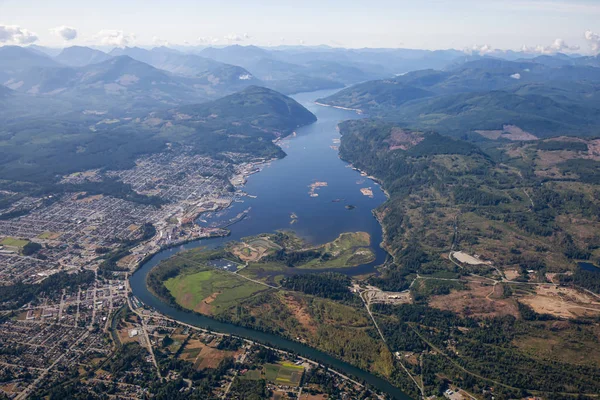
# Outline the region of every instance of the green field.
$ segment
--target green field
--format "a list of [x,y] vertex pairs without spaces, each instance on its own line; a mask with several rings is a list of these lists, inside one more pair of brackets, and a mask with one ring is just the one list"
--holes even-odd
[[294,386],[299,386],[304,370],[303,366],[296,365],[290,362],[284,362],[286,361],[275,364],[265,364],[262,369],[249,370],[243,375],[243,379],[250,380],[256,380],[265,379],[275,384]]
[[348,233],[343,233],[336,239],[332,242],[323,245],[320,250],[331,255],[330,259],[326,261],[319,259],[315,259],[297,267],[303,269],[324,269],[353,267],[371,262],[376,258],[370,247],[371,242],[370,235],[364,232],[350,232]]
[[276,384],[281,384],[285,385],[298,386],[302,377],[304,367],[287,362],[283,362],[278,364],[266,364],[264,368],[266,379]]
[[[298,273],[297,268],[312,268],[317,271],[323,268],[342,267],[346,266],[357,250],[369,249],[371,239],[367,233],[345,233],[334,241],[323,245],[311,247],[288,233],[270,234],[267,238],[284,249],[250,264],[235,274],[208,267],[207,263],[211,260],[233,257],[227,251],[233,247],[220,250],[194,249],[164,261],[149,274],[149,284],[160,296],[162,290],[169,295],[162,297],[183,307],[207,315],[212,315],[232,323],[261,330],[268,330],[289,338],[302,338],[309,345],[336,356],[361,368],[389,377],[393,372],[392,356],[378,337],[372,335],[370,328],[372,323],[362,305],[343,304],[330,299],[297,291],[272,289],[243,278],[243,276],[272,285],[280,285],[282,280]],[[302,375],[303,368],[292,364],[269,364],[259,372],[248,372],[243,379],[251,380],[266,379],[279,384],[297,385]],[[265,240],[261,237],[244,240]],[[352,298],[346,300],[352,302]]]
[[248,281],[232,274],[214,270],[206,270],[186,275],[180,275],[174,278],[170,278],[165,282],[165,286],[181,306],[200,312],[213,315],[223,311],[254,295],[266,289],[264,286]]
[[7,237],[0,241],[0,245],[3,245],[9,247],[22,248],[29,243],[29,241],[10,237]]

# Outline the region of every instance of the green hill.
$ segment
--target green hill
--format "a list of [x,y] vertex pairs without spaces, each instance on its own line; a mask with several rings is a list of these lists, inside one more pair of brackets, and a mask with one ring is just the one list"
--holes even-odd
[[239,126],[240,122],[261,131],[267,131],[278,136],[284,136],[292,133],[294,129],[316,121],[316,117],[309,111],[294,100],[276,91],[262,87],[252,86],[242,91],[222,98],[212,102],[195,105],[182,106],[170,112],[172,116],[178,113],[186,114],[192,117],[187,124],[199,121],[205,124],[213,120],[220,124],[231,124],[235,121],[235,126]]
[[477,130],[501,130],[506,125],[512,125],[540,137],[552,136],[561,134],[576,135],[597,135],[600,131],[600,68],[584,65],[560,65],[556,67],[530,61],[515,62],[495,59],[481,59],[463,64],[446,71],[425,70],[413,72],[391,79],[366,82],[346,89],[319,101],[325,104],[362,110],[372,116],[399,123],[404,126],[458,136],[468,135]]
[[404,84],[395,80],[380,80],[359,84],[343,90],[325,99],[320,99],[317,101],[329,105],[362,110],[369,113],[385,113],[391,109],[395,109],[401,105],[409,101],[433,96],[434,93],[417,87]]
[[567,100],[558,101],[549,97],[535,94],[519,94],[500,91],[478,93],[464,93],[439,96],[407,104],[397,110],[389,118],[418,129],[431,130],[446,134],[458,136],[478,130],[497,130],[506,125],[514,125],[539,137],[545,137],[563,134],[574,135],[593,135],[599,132],[600,115],[598,109]]
[[[238,153],[236,160],[282,157],[286,154],[272,141],[277,138],[288,135],[300,126],[314,122],[316,117],[294,100],[272,90],[259,87],[251,87],[243,91],[212,102],[150,113],[143,118],[116,118],[106,123],[106,115],[84,114],[72,114],[60,117],[34,118],[15,121],[8,120],[0,126],[0,140],[4,157],[0,157],[0,174],[6,181],[26,181],[41,184],[53,183],[61,175],[73,172],[97,168],[109,168],[113,169],[130,168],[139,155],[164,151],[168,142],[173,147],[184,146],[197,153],[215,156],[232,153]],[[20,98],[26,94],[17,93]]]

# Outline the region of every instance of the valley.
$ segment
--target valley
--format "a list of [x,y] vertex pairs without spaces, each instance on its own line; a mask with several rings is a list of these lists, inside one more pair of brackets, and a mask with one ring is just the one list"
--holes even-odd
[[110,50],[75,45],[57,51],[37,46],[0,46],[0,338],[0,397],[16,398],[297,399],[542,399],[596,398],[600,390],[600,271],[600,154],[597,56],[498,51],[421,50],[287,46],[262,47],[231,44],[227,46],[153,47],[118,46]]

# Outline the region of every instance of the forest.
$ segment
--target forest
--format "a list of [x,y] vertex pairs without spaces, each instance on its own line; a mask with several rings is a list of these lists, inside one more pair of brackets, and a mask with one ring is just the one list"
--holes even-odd
[[[126,199],[146,204],[161,205],[158,199],[138,195],[125,186],[110,181],[90,187],[74,187],[57,184],[63,175],[92,169],[111,170],[120,170],[134,167],[136,159],[144,155],[185,148],[197,154],[204,154],[216,157],[225,152],[243,153],[248,159],[262,158],[267,159],[284,157],[286,153],[272,141],[276,138],[290,134],[296,128],[316,121],[314,115],[291,98],[266,88],[250,87],[245,90],[211,102],[185,106],[169,111],[151,110],[142,118],[133,119],[129,118],[111,120],[110,124],[102,123],[107,116],[79,115],[63,115],[52,118],[41,117],[9,120],[0,127],[0,140],[3,144],[0,154],[0,189],[25,193],[29,195],[87,189],[99,193],[119,196]],[[189,119],[177,118],[183,112],[194,117]],[[220,118],[205,118],[216,113]],[[147,122],[159,119],[160,125]]]
[[282,280],[281,284],[284,288],[295,291],[299,291],[308,294],[345,302],[355,302],[359,299],[349,291],[351,284],[351,278],[346,275],[337,273],[327,272],[328,273],[317,274],[293,275]]

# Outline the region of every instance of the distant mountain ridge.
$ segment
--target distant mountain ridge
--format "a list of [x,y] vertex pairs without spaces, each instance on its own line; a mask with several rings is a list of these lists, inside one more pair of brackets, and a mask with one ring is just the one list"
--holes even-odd
[[249,85],[258,85],[262,83],[252,73],[240,66],[228,64],[202,57],[198,55],[181,53],[171,49],[161,47],[148,50],[136,47],[128,47],[124,48],[116,48],[108,54],[112,56],[121,56],[125,55],[158,68],[175,74],[203,79],[208,85],[232,86],[231,90],[238,90]]
[[2,46],[0,49],[0,84],[12,74],[34,67],[58,67],[62,65],[48,56],[27,48],[16,46]]
[[126,56],[112,57],[103,62],[79,67],[32,68],[12,77],[5,85],[20,92],[36,95],[50,96],[78,101],[82,104],[89,103],[103,104],[112,101],[116,109],[126,105],[126,107],[133,108],[143,104],[159,103],[175,105],[184,101],[191,102],[208,98],[203,96],[190,85],[170,75],[166,72]]
[[366,82],[345,89],[327,98],[317,101],[330,105],[358,109],[373,116],[397,122],[416,129],[434,130],[443,133],[463,136],[479,130],[499,130],[505,125],[514,125],[539,136],[549,136],[561,134],[577,134],[592,135],[600,133],[595,127],[600,123],[600,68],[581,65],[560,65],[555,67],[529,60],[510,61],[486,58],[468,62],[447,70],[427,70],[412,72],[390,79]]
[[[162,107],[169,107],[206,101],[241,90],[246,87],[262,83],[243,68],[220,63],[193,55],[185,55],[163,49],[152,51],[135,48],[120,49],[111,55],[85,47],[71,47],[64,50],[54,59],[40,53],[21,47],[9,46],[0,49],[0,83],[13,90],[35,96],[42,96],[69,101],[74,109],[98,108],[119,113],[130,111],[141,112]],[[156,67],[127,55],[117,55],[128,53],[167,68],[169,62],[174,71],[176,65],[180,68],[196,68],[195,73],[188,75],[174,73]]]
[[78,67],[103,62],[111,58],[111,56],[101,51],[89,48],[90,47],[74,46],[65,48],[64,50],[55,57],[55,60],[65,65],[69,66]]

